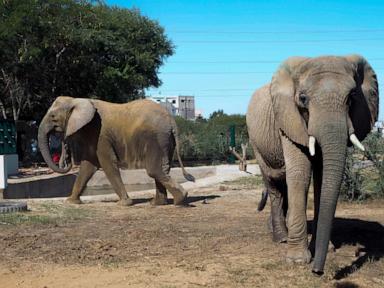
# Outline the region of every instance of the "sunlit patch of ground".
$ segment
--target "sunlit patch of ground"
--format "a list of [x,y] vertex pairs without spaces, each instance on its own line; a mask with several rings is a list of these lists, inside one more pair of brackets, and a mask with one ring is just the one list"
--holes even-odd
[[325,275],[321,277],[312,276],[310,265],[295,266],[287,265],[284,260],[285,244],[273,244],[266,224],[269,214],[268,207],[261,213],[255,212],[261,193],[260,178],[252,177],[190,192],[189,207],[176,207],[172,205],[151,207],[147,198],[138,199],[133,207],[121,207],[113,203],[94,203],[77,206],[56,202],[31,203],[31,213],[0,215],[0,271],[1,287],[164,287],[384,287],[384,202],[378,201],[365,204],[341,203],[338,207],[334,232],[332,237],[336,252],[329,252]]

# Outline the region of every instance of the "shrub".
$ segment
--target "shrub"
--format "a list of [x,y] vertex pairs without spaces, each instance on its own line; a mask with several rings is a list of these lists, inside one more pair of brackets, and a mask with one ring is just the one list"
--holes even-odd
[[[212,114],[209,119],[198,119],[195,121],[186,120],[180,117],[176,117],[177,126],[178,126],[182,158],[187,160],[200,161],[208,160],[216,163],[226,161],[231,154],[229,150],[230,142],[230,138],[229,129],[231,125],[235,125],[236,151],[241,152],[241,143],[248,143],[248,136],[245,118],[245,115],[227,115],[221,111],[217,111]],[[249,147],[247,151],[248,158],[253,156],[252,151]]]
[[384,139],[379,132],[371,132],[363,142],[366,149],[365,153],[354,150],[351,147],[348,151],[344,176],[344,178],[341,189],[341,198],[350,201],[361,201],[370,198],[384,198],[384,163],[383,159],[384,153]]

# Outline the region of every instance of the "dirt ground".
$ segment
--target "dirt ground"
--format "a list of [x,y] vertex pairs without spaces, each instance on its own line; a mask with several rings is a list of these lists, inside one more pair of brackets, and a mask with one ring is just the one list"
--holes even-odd
[[[354,204],[342,203],[338,205],[332,240],[336,250],[328,253],[325,275],[321,277],[313,276],[310,265],[287,265],[284,260],[286,245],[273,243],[266,224],[269,214],[269,208],[258,214],[256,208],[261,192],[260,188],[251,189],[247,179],[245,184],[241,181],[226,183],[190,192],[189,207],[175,207],[171,205],[153,208],[148,201],[152,195],[135,200],[136,204],[131,207],[121,207],[112,202],[92,203],[77,206],[55,202],[43,202],[28,203],[32,211],[25,213],[0,215],[0,287],[56,288],[65,287],[258,287],[384,287],[384,202],[376,201],[364,204]],[[311,219],[312,212],[310,203],[308,218]]]

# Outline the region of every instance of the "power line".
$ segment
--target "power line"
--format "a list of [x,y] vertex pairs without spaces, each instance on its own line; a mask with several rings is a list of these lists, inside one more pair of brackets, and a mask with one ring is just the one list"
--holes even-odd
[[226,74],[261,74],[274,73],[274,71],[270,72],[263,72],[259,71],[255,72],[249,71],[251,72],[206,72],[200,71],[202,72],[161,72],[158,74],[169,75],[207,75]]
[[345,33],[369,33],[384,32],[384,29],[363,29],[349,30],[337,29],[335,30],[303,30],[281,31],[243,31],[209,30],[168,30],[167,32],[171,33],[180,34],[246,34],[250,35],[255,34],[253,35],[262,34],[314,34]]
[[[227,95],[198,95],[200,94],[194,95],[190,95],[192,96],[202,98],[202,99],[207,98],[220,98],[237,97],[250,97],[252,96],[252,92],[251,94],[243,94],[233,95],[235,94]],[[149,97],[155,96],[153,95],[146,95]]]
[[279,60],[274,60],[268,61],[270,60],[262,61],[264,60],[255,61],[251,61],[242,60],[238,61],[171,61],[166,63],[169,64],[174,64],[172,63],[179,64],[194,64],[192,63],[201,64],[217,64],[215,63],[222,64],[222,63],[229,64],[238,64],[259,63],[265,63],[269,64],[272,63],[272,64],[276,63],[280,63],[284,61],[285,60],[277,61]]
[[193,40],[181,41],[177,41],[177,44],[183,44],[181,43],[188,44],[259,44],[282,43],[322,43],[331,42],[329,43],[338,42],[348,42],[371,41],[383,41],[384,38],[358,38],[352,39],[325,39],[321,40],[317,39],[313,40]]
[[[208,72],[202,71],[196,71],[186,72],[182,71],[178,72],[174,71],[175,72],[161,72],[158,74],[163,75],[223,75],[242,74],[272,74],[276,72],[274,71],[234,71],[230,72],[224,71],[206,71]],[[384,68],[374,68],[375,71],[383,71],[384,69]]]
[[254,89],[252,88],[246,89],[240,88],[230,89],[232,88],[227,89],[223,88],[215,89],[197,89],[199,90],[193,89],[166,89],[162,90],[161,88],[156,89],[158,90],[165,93],[170,92],[178,92],[183,91],[181,92],[190,91],[188,92],[195,91],[250,91]]
[[[164,94],[173,93],[177,92],[177,94],[194,94],[195,96],[202,97],[221,97],[238,96],[249,95],[247,94],[235,95],[233,94],[209,95],[204,95],[204,92],[240,92],[242,91],[252,93],[257,90],[261,86],[259,85],[255,85],[255,87],[246,89],[240,88],[232,88],[234,89],[228,88],[230,89],[221,88],[201,89],[197,90],[193,89],[157,89],[156,88],[157,92],[154,91],[150,93],[152,94],[159,93],[164,96]],[[379,85],[379,88],[384,89],[384,85]]]
[[[254,93],[251,93],[247,94],[240,94],[222,95],[202,95],[196,94],[198,95],[191,95],[195,97],[199,97],[200,101],[201,99],[210,98],[219,98],[238,97],[246,97],[251,98],[253,94]],[[151,95],[148,95],[146,96],[151,97]]]
[[[243,60],[223,61],[218,60],[216,61],[209,61],[211,60],[205,61],[198,60],[196,61],[170,61],[166,63],[168,64],[252,64],[257,63],[264,64],[262,63],[269,64],[276,64],[281,63],[286,59],[282,59],[283,60]],[[384,61],[384,58],[370,58],[367,60],[372,61]]]

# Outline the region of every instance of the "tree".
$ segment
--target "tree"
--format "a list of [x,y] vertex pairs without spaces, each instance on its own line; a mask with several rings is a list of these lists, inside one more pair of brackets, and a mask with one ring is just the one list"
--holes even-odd
[[78,0],[3,0],[0,4],[0,114],[3,118],[24,119],[41,117],[55,98],[60,95],[96,98],[114,102],[126,102],[143,96],[145,88],[152,86],[158,87],[161,83],[157,73],[165,58],[173,55],[173,46],[158,23],[141,15],[139,11],[106,6],[102,1]]
[[218,117],[226,116],[227,114],[226,115],[222,109],[218,109],[220,110],[214,111],[211,115],[210,113],[209,119],[212,119]]
[[[225,161],[230,154],[229,131],[229,127],[234,124],[235,127],[236,145],[235,149],[239,151],[242,149],[240,145],[248,143],[248,136],[245,118],[245,115],[241,115],[237,114],[233,115],[227,115],[221,110],[218,111],[212,113],[208,120],[204,119],[193,121],[186,120],[180,117],[176,117],[180,137],[181,149],[181,153],[183,158],[191,160],[202,160]],[[247,149],[248,156],[252,156],[250,154],[251,150]]]

